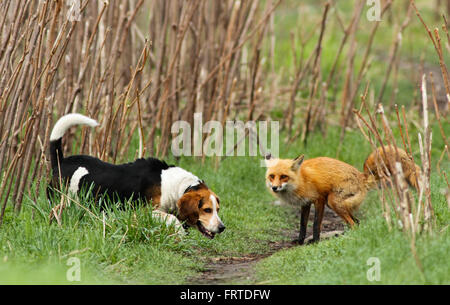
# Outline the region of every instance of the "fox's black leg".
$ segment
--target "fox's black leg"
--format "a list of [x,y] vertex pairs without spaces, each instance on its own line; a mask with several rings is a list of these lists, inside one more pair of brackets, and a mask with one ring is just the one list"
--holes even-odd
[[312,242],[315,242],[319,241],[320,237],[321,225],[324,213],[324,208],[325,208],[324,204],[317,203],[316,205],[315,203],[315,211],[313,229],[313,237]]
[[300,230],[299,237],[298,241],[301,246],[304,242],[306,235],[307,225],[310,212],[310,208],[312,206],[309,204],[305,205],[303,205],[301,209],[301,213]]

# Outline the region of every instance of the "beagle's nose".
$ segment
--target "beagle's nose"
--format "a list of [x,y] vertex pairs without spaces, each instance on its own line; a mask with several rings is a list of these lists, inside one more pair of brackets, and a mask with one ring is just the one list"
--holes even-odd
[[220,234],[221,233],[224,231],[226,227],[221,223],[218,228]]

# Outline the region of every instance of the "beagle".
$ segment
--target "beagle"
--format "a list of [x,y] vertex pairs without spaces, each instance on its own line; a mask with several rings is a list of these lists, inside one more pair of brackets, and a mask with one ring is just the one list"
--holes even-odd
[[195,227],[205,236],[211,239],[218,233],[224,232],[225,227],[218,214],[220,206],[219,198],[203,181],[193,174],[179,167],[173,166],[155,158],[139,159],[131,163],[116,165],[104,162],[94,157],[85,155],[63,156],[62,147],[62,137],[69,128],[75,125],[87,125],[92,127],[99,126],[96,121],[81,114],[73,113],[61,117],[54,126],[50,136],[50,155],[53,177],[47,192],[49,199],[52,187],[58,186],[60,180],[68,184],[69,193],[77,194],[83,186],[92,187],[93,194],[106,194],[109,198],[123,202],[139,200],[152,203],[155,217],[164,219],[169,223],[174,223],[177,227],[181,227],[180,221],[185,223],[185,227]]

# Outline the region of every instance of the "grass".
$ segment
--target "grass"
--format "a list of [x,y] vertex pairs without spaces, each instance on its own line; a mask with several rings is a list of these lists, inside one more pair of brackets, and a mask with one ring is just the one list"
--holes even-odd
[[234,256],[252,253],[262,253],[267,250],[267,245],[264,241],[280,238],[276,236],[276,231],[287,226],[285,222],[286,212],[267,204],[270,200],[265,192],[263,175],[264,171],[256,160],[228,158],[216,173],[210,159],[205,166],[188,158],[181,160],[179,165],[193,172],[204,179],[207,183],[222,199],[221,217],[227,226],[226,232],[212,240],[205,239],[199,232],[191,229],[189,235],[181,240],[173,237],[168,229],[152,220],[149,208],[144,206],[122,210],[113,208],[105,212],[105,230],[103,224],[103,213],[91,205],[90,213],[73,203],[64,210],[61,228],[55,222],[49,226],[48,219],[50,212],[43,185],[40,190],[36,199],[28,198],[22,212],[18,217],[14,216],[11,207],[7,209],[5,221],[0,231],[0,270],[0,283],[14,283],[21,279],[25,282],[31,281],[42,283],[36,277],[41,269],[50,270],[43,281],[55,283],[66,283],[67,260],[71,257],[80,258],[82,274],[82,283],[99,283],[110,282],[114,283],[177,284],[196,274],[203,266],[206,256]]
[[[48,223],[49,208],[42,185],[35,199],[28,198],[21,214],[15,217],[9,207],[0,232],[0,283],[67,283],[66,274],[70,268],[67,264],[69,258],[77,257],[81,264],[81,283],[148,284],[176,284],[185,283],[202,271],[207,260],[212,257],[229,257],[263,253],[268,250],[268,242],[285,239],[283,231],[294,230],[298,221],[290,208],[271,205],[274,199],[265,188],[264,175],[265,169],[260,166],[260,157],[227,157],[218,169],[214,170],[214,160],[206,159],[205,164],[188,157],[172,162],[189,170],[204,179],[207,183],[221,198],[221,217],[227,227],[226,231],[212,240],[205,239],[199,232],[193,230],[183,239],[174,238],[171,229],[154,221],[150,216],[150,208],[141,205],[133,209],[118,209],[114,206],[105,212],[105,229],[103,225],[103,212],[91,205],[89,212],[73,203],[63,213],[62,225]],[[450,246],[448,232],[445,226],[450,216],[440,190],[445,184],[436,174],[433,179],[433,197],[438,221],[434,236],[418,238],[418,251],[426,271],[424,279],[415,266],[406,241],[401,233],[396,230],[389,232],[382,218],[376,191],[371,193],[362,208],[361,225],[355,230],[348,231],[343,237],[327,241],[311,246],[282,251],[264,260],[257,266],[256,282],[276,283],[364,283],[367,257],[379,257],[382,263],[382,283],[444,283],[449,280],[445,272],[448,268],[446,257]],[[330,127],[326,138],[314,133],[309,144],[305,149],[298,142],[285,149],[280,157],[294,157],[303,152],[308,159],[317,156],[335,156],[338,139],[339,129]],[[361,169],[365,158],[370,151],[370,146],[364,143],[361,135],[355,131],[347,134],[341,155],[343,160]],[[437,147],[441,145],[437,136],[434,143]],[[448,168],[448,163],[444,163],[440,168]]]
[[[2,259],[0,281],[4,283],[26,282],[31,281],[39,283],[67,283],[66,272],[70,269],[67,265],[69,259],[74,256],[80,260],[82,273],[82,283],[166,283],[171,281],[178,283],[192,266],[191,262],[183,256],[184,243],[176,241],[171,235],[170,229],[154,221],[150,216],[149,209],[145,207],[124,210],[112,209],[105,213],[105,228],[103,225],[102,214],[94,208],[90,214],[73,203],[63,212],[63,223],[61,227],[55,224],[49,225],[48,218],[51,211],[42,192],[37,203],[30,199],[20,217],[6,219],[0,234]],[[34,279],[40,273],[36,270],[46,270],[46,276],[41,280]],[[171,278],[172,273],[178,274],[181,278],[175,279]],[[31,214],[33,208],[35,212],[34,219]],[[163,251],[168,248],[175,251]],[[19,279],[17,273],[22,274]]]

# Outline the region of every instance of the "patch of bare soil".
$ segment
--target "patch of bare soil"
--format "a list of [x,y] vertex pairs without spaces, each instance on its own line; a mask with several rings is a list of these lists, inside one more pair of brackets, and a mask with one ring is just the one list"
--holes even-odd
[[[298,237],[300,217],[298,210],[298,224],[290,230],[281,232],[288,240],[284,241],[268,242],[269,249],[266,253],[236,257],[217,257],[213,258],[208,262],[204,271],[198,276],[187,281],[189,284],[200,285],[205,284],[209,285],[230,284],[240,284],[253,283],[254,267],[259,260],[270,256],[276,252],[281,250],[300,245],[296,244],[295,241]],[[344,230],[344,226],[341,218],[328,208],[326,207],[322,224],[321,239],[324,239],[340,235]],[[308,242],[312,237],[312,225],[308,227],[306,240],[304,246],[308,246]],[[314,210],[312,207],[308,224],[312,224],[314,220]]]

